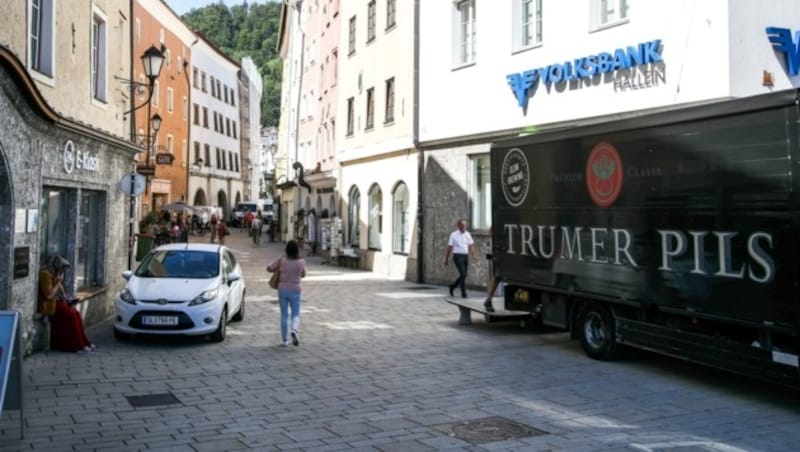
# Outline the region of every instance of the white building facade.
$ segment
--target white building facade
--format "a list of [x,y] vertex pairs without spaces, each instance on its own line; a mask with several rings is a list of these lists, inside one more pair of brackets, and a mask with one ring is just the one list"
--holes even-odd
[[209,205],[221,207],[225,218],[229,220],[236,203],[244,200],[244,190],[242,178],[243,163],[240,150],[239,98],[238,87],[239,64],[226,56],[204,37],[198,34],[198,39],[192,47],[192,77],[191,100],[192,104],[191,141],[191,168],[189,180],[190,201],[194,205]]
[[240,80],[241,86],[240,99],[241,147],[242,156],[247,164],[243,167],[245,186],[245,199],[259,199],[259,183],[264,167],[261,156],[260,133],[261,99],[263,91],[262,77],[251,57],[243,57],[241,64]]
[[299,130],[299,119],[301,86],[305,36],[302,26],[301,2],[289,8],[285,3],[282,7],[278,47],[283,63],[282,86],[277,157],[275,161],[275,192],[278,209],[278,229],[281,240],[290,240],[295,238],[297,204],[300,197],[297,193],[297,175],[292,165],[297,162],[300,147]]
[[[452,268],[441,267],[442,255],[457,218],[468,218],[481,251],[489,253],[488,238],[491,216],[489,152],[492,141],[525,133],[542,133],[552,129],[602,122],[648,111],[707,103],[722,99],[751,96],[800,86],[800,77],[791,74],[791,58],[773,46],[766,31],[769,26],[788,29],[794,37],[800,27],[800,2],[785,0],[763,3],[736,0],[653,2],[641,0],[593,0],[582,2],[450,0],[420,2],[420,120],[420,139],[426,160],[423,179],[425,279],[443,282],[453,280]],[[470,285],[483,285],[486,279],[486,263],[481,263],[469,274]]]

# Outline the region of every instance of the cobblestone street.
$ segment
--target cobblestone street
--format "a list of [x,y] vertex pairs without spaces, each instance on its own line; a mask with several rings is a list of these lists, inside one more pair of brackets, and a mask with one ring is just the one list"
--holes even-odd
[[[457,308],[442,301],[447,288],[385,279],[365,272],[321,264],[318,257],[307,258],[310,270],[304,283],[300,347],[281,348],[276,293],[267,286],[266,262],[281,253],[283,244],[251,245],[243,232],[233,230],[228,242],[246,270],[247,306],[245,321],[229,325],[227,340],[220,344],[197,340],[140,339],[119,343],[113,339],[111,318],[88,329],[99,350],[86,356],[47,351],[28,357],[24,363],[25,438],[19,439],[19,411],[4,411],[0,428],[0,451],[35,450],[115,450],[223,451],[244,450],[381,450],[385,451],[466,450],[791,450],[800,442],[800,398],[796,393],[646,353],[631,353],[624,361],[610,363],[591,361],[565,333],[520,328],[518,324],[489,324],[475,317],[471,326],[459,326]],[[165,395],[160,404],[134,408],[130,396]]]

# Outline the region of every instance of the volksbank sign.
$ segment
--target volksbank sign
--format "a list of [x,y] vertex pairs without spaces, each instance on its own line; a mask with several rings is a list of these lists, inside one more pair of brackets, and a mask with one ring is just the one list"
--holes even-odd
[[530,90],[539,82],[549,85],[574,80],[586,79],[598,75],[613,72],[620,69],[626,69],[641,65],[662,62],[661,49],[661,39],[640,43],[635,46],[629,46],[625,48],[618,48],[611,52],[604,52],[560,63],[556,63],[519,73],[510,74],[506,76],[508,82],[516,97],[520,107],[526,111]]

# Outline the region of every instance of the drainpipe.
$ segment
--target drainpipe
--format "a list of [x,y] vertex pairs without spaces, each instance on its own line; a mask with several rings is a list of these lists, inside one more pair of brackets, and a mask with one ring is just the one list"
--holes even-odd
[[419,96],[419,83],[420,79],[419,75],[420,43],[420,0],[414,0],[414,28],[413,33],[414,37],[413,46],[413,128],[412,132],[413,138],[413,145],[417,152],[417,161],[418,165],[417,172],[417,196],[418,200],[417,209],[417,283],[423,284],[425,282],[424,273],[424,216],[423,185],[425,160],[424,151],[419,141]]
[[[191,69],[189,62],[184,58],[183,63],[184,74],[186,79],[187,89],[187,129],[186,133],[187,141],[187,151],[185,163],[187,168],[186,177],[186,186],[185,190],[186,196],[184,202],[188,205],[193,204],[193,202],[190,203],[190,182],[191,172],[194,162],[191,161],[191,157],[193,148],[191,140],[192,116],[192,98],[191,94],[192,88],[189,73]],[[191,44],[189,53],[191,57],[191,47],[198,41],[196,40]]]
[[[302,17],[302,0],[298,0],[295,4],[297,15],[297,26],[301,36],[299,73],[296,117],[295,128],[295,164],[299,162],[299,127],[301,115],[301,104],[304,73],[304,50],[305,33],[302,27],[301,19]],[[299,210],[300,201],[302,197],[302,189],[299,183],[296,187],[296,195],[294,198],[295,211]],[[300,169],[301,173],[297,176],[299,181],[302,177],[302,164]],[[295,166],[291,167],[296,170]]]

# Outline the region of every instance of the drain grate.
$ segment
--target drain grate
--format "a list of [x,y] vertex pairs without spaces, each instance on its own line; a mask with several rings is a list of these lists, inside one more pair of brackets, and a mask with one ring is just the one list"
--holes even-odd
[[436,287],[426,286],[412,286],[405,288],[408,290],[433,290],[437,289]]
[[431,427],[436,431],[471,443],[475,445],[499,441],[537,436],[547,434],[545,431],[533,428],[505,418],[495,416],[469,421],[438,425]]
[[173,404],[179,404],[181,403],[172,393],[163,393],[159,394],[154,394],[135,396],[125,396],[131,406],[136,408],[141,407],[148,407]]

